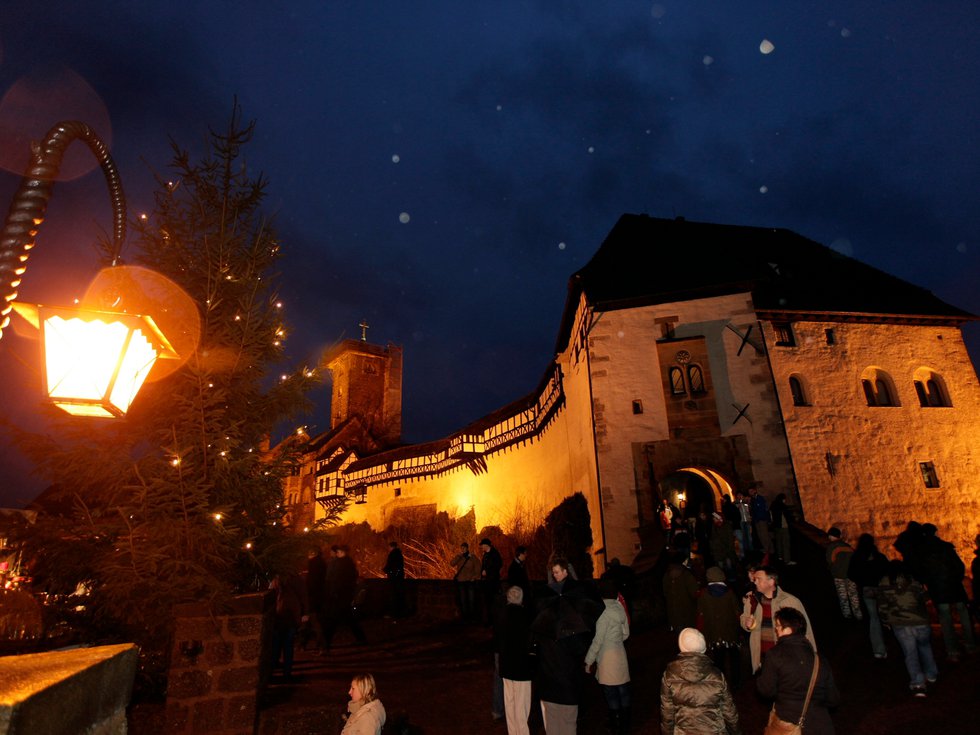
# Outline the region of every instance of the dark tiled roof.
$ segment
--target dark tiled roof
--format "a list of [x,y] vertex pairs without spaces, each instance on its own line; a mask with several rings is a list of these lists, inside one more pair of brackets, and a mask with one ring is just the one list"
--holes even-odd
[[819,314],[836,313],[939,318],[957,324],[975,317],[942,301],[930,292],[858,261],[788,230],[691,222],[681,219],[662,219],[641,215],[623,214],[590,261],[572,277],[556,350],[565,349],[579,296],[584,291],[589,302],[603,311],[751,291],[756,310]]

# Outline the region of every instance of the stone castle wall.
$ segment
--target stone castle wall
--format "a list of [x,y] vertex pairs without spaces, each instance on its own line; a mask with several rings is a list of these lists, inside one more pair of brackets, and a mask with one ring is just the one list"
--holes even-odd
[[[895,557],[891,544],[909,520],[935,523],[940,536],[954,543],[967,565],[972,558],[973,540],[980,529],[980,385],[959,331],[956,327],[811,321],[793,323],[797,347],[771,347],[771,357],[807,521],[824,528],[841,522],[852,542],[863,532],[874,534],[882,551]],[[885,371],[893,381],[898,405],[869,407],[861,384],[862,374],[871,366]],[[921,408],[912,376],[923,367],[940,374],[952,406]],[[794,406],[789,385],[790,375],[802,381],[809,406]],[[924,462],[933,462],[940,487],[926,488],[919,464]],[[765,324],[769,343],[773,340],[771,325]],[[828,344],[827,330],[833,329],[833,344]]]

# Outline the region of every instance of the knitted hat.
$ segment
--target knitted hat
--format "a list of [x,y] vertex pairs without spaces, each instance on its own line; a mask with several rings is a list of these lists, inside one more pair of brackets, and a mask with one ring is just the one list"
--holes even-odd
[[713,566],[707,570],[706,575],[708,583],[717,582],[725,582],[725,575],[722,569],[716,566]]
[[482,546],[492,546],[492,544],[489,538],[483,538],[480,542],[481,547]]
[[679,650],[683,653],[704,653],[706,649],[706,644],[705,639],[701,632],[694,628],[684,628],[680,633],[678,639]]
[[827,535],[833,538],[837,538],[837,539],[841,538],[842,534],[841,530],[838,527],[834,526],[827,530]]

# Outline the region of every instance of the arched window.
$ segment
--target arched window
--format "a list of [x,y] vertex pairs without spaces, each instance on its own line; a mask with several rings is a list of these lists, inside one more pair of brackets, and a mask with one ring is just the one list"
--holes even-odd
[[875,381],[875,392],[877,400],[877,405],[882,406],[892,406],[896,405],[887,381],[882,377],[878,377]]
[[701,367],[695,364],[690,364],[687,369],[688,381],[690,388],[691,394],[702,394],[706,392],[703,374]]
[[791,376],[789,379],[789,384],[791,392],[793,404],[795,406],[809,406],[803,384],[800,378],[796,376]]
[[888,373],[876,367],[869,367],[862,373],[861,380],[862,389],[868,406],[875,407],[900,406],[894,384]]
[[678,367],[671,367],[669,371],[669,378],[671,389],[671,394],[677,396],[682,395],[686,395],[686,389],[684,381],[683,371]]
[[937,373],[926,368],[920,368],[914,374],[914,386],[921,407],[948,407],[952,406],[942,377]]

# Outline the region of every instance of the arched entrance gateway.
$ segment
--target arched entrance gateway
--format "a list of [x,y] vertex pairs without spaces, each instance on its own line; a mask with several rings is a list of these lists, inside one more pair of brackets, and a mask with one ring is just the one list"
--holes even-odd
[[734,496],[731,483],[715,470],[705,467],[690,466],[679,469],[669,474],[660,481],[660,497],[680,510],[683,518],[694,517],[703,511],[708,514],[720,509],[722,495]]

